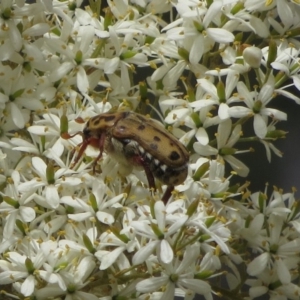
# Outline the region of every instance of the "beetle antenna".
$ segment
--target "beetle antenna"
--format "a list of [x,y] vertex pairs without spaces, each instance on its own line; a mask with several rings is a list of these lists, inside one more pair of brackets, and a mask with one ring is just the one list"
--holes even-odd
[[73,136],[79,135],[83,136],[83,135],[82,131],[79,131],[74,134],[73,135],[69,135],[70,138],[75,137]]
[[80,131],[79,131],[74,134],[70,135],[69,133],[65,132],[66,133],[61,133],[61,137],[64,139],[69,139],[75,137],[76,135],[80,135],[83,136],[83,133]]

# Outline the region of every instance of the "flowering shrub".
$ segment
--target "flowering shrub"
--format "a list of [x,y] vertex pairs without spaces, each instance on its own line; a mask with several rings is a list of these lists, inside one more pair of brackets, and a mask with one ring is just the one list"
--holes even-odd
[[[287,114],[272,107],[272,100],[277,97],[289,98],[299,104],[300,98],[288,88],[300,91],[300,5],[299,0],[181,0],[173,1],[127,0],[91,1],[89,6],[83,6],[80,0],[76,2],[42,0],[29,4],[22,0],[1,0],[0,5],[0,108],[1,112],[0,161],[1,166],[0,185],[0,281],[2,297],[6,299],[173,299],[175,295],[190,299],[199,293],[206,299],[254,299],[264,294],[269,299],[299,299],[300,233],[299,204],[291,193],[260,191],[251,193],[244,181],[250,170],[238,157],[239,153],[252,150],[246,147],[248,141],[264,144],[269,162],[272,154],[282,156],[273,143],[286,135],[278,122],[287,120]],[[176,186],[168,202],[161,201],[166,186],[156,181],[157,191],[149,191],[146,173],[138,170],[125,174],[122,166],[105,153],[92,173],[92,165],[100,150],[88,147],[79,162],[74,164],[81,136],[75,134],[82,131],[88,118],[106,112],[123,110],[138,112],[160,120],[187,148],[190,154],[188,177],[183,184]],[[247,123],[253,124],[253,132],[243,136],[243,131]],[[240,177],[241,185],[232,184],[232,176]]]

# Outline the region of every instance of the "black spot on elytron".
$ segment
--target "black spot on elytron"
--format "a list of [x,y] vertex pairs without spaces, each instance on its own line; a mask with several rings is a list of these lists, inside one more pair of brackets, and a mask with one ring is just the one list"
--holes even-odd
[[170,160],[174,161],[179,159],[180,158],[180,154],[179,156],[178,152],[174,151],[173,150],[169,156],[168,156]]
[[143,131],[146,127],[146,126],[142,124],[138,126],[138,130]]
[[115,119],[115,115],[110,115],[108,116],[102,116],[102,118],[103,118],[105,122],[107,122],[111,121]]
[[174,145],[174,143],[172,142],[170,142],[170,146],[173,147]]
[[151,143],[150,146],[151,149],[156,150],[158,149],[158,145],[156,144]]
[[154,136],[153,140],[154,138],[154,141],[159,142],[162,140],[157,136]]

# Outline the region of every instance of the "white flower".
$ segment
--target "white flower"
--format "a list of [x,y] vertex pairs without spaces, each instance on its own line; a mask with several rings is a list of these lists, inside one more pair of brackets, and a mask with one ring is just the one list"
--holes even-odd
[[[289,261],[296,258],[299,245],[300,245],[300,239],[298,238],[291,241],[287,239],[288,233],[287,231],[285,237],[280,236],[284,229],[284,218],[275,212],[268,217],[268,235],[265,236],[263,228],[264,220],[262,215],[260,215],[253,220],[253,226],[257,229],[251,232],[252,238],[249,239],[251,242],[253,248],[258,250],[262,253],[257,256],[248,264],[247,269],[248,274],[252,276],[259,276],[266,270],[272,270],[277,273],[278,278],[282,284],[290,284],[292,276],[291,271],[292,265],[290,265]],[[245,230],[245,239],[249,238]],[[253,242],[255,240],[255,245]]]
[[241,132],[241,126],[239,125],[235,126],[232,131],[232,126],[231,119],[227,119],[219,124],[218,129],[218,133],[216,134],[217,138],[217,149],[209,145],[202,145],[198,142],[194,142],[194,148],[197,153],[201,155],[207,156],[214,155],[218,156],[218,158],[223,159],[229,163],[233,169],[235,171],[241,176],[247,176],[248,172],[249,172],[249,168],[240,161],[235,158],[232,154],[240,153],[233,148],[235,143],[239,140]]
[[170,243],[175,238],[171,237],[178,232],[178,229],[187,221],[187,216],[180,218],[169,227],[166,222],[166,207],[162,201],[157,201],[154,206],[155,212],[156,223],[149,224],[149,221],[133,221],[129,224],[135,229],[137,235],[150,239],[147,245],[139,249],[136,253],[133,258],[133,264],[139,264],[145,261],[155,249],[158,257],[163,263],[169,263],[174,259],[174,254]]
[[37,157],[33,157],[32,162],[33,170],[37,173],[39,177],[34,178],[28,181],[21,183],[18,187],[19,192],[30,192],[32,193],[39,189],[43,188],[43,193],[44,199],[40,198],[42,203],[39,203],[45,207],[57,208],[59,205],[60,196],[59,198],[58,187],[61,186],[75,186],[81,183],[81,180],[78,178],[70,176],[76,172],[69,169],[63,168],[56,170],[53,178],[49,178],[47,172],[47,166],[41,158]]
[[207,300],[212,299],[211,292],[211,288],[209,284],[201,280],[193,278],[196,262],[200,251],[199,244],[195,243],[194,245],[187,247],[182,262],[176,261],[174,263],[164,264],[164,269],[163,274],[159,277],[153,277],[142,281],[137,284],[137,290],[144,293],[153,292],[164,286],[164,291],[160,299],[173,299],[175,294],[175,288],[176,286],[186,292],[191,290],[194,294],[197,293],[203,295]]
[[81,291],[89,282],[87,281],[90,275],[94,270],[96,264],[92,257],[88,256],[82,258],[78,264],[79,265],[68,265],[68,272],[62,272],[61,276],[65,282],[67,290],[62,290],[59,286],[55,285],[50,285],[42,288],[36,291],[36,294],[39,299],[46,299],[53,295],[66,295],[66,299],[73,299],[96,300],[99,298],[94,295],[85,291]]
[[243,100],[247,107],[239,106],[234,106],[229,108],[229,115],[236,118],[249,117],[254,117],[254,123],[253,125],[255,133],[258,137],[262,139],[266,136],[267,132],[267,127],[268,117],[278,120],[287,120],[287,115],[279,110],[267,107],[268,103],[272,100],[274,93],[275,82],[273,77],[270,77],[267,83],[264,84],[259,93],[256,91],[249,92],[248,88],[246,86],[243,82],[238,82],[237,87],[238,92],[241,99]]
[[253,299],[267,294],[272,299],[282,299],[289,300],[287,299],[296,300],[299,298],[300,287],[295,284],[291,283],[285,284],[281,284],[278,280],[277,274],[273,272],[264,271],[259,275],[259,279],[247,279],[246,284],[250,286],[249,293],[250,298]]
[[110,248],[111,247],[116,247],[112,250],[100,250],[95,253],[95,255],[101,262],[100,266],[100,270],[104,270],[110,267],[113,263],[117,262],[120,268],[125,269],[130,267],[130,264],[127,258],[123,252],[128,251],[129,253],[133,252],[136,245],[136,241],[135,241],[134,237],[130,231],[127,231],[126,234],[122,233],[119,238],[114,234],[109,232],[104,232],[100,237],[101,248],[103,249],[106,247]]
[[[60,64],[57,68],[53,70],[50,76],[51,81],[54,82],[60,80],[62,77],[71,72],[76,79],[79,90],[83,93],[87,93],[89,86],[89,82],[88,77],[85,70],[83,66],[87,58],[89,58],[92,52],[92,44],[94,37],[94,28],[90,26],[79,27],[78,35],[75,40],[75,44],[71,46],[71,45],[66,44],[63,40],[50,38],[46,39],[45,42],[49,49],[60,54],[62,58]],[[84,27],[84,34],[82,31]],[[66,29],[67,25],[63,28]]]
[[20,288],[20,292],[25,296],[31,296],[35,290],[36,280],[36,275],[38,275],[38,271],[46,260],[47,256],[50,251],[50,247],[40,247],[36,241],[32,241],[29,243],[27,243],[27,247],[26,252],[22,255],[17,252],[7,252],[7,260],[0,260],[0,268],[5,271],[0,273],[0,279],[2,284],[6,284],[18,281],[22,279],[22,283]]
[[[179,45],[189,51],[189,60],[192,65],[197,64],[202,57],[202,55],[208,51],[213,46],[215,42],[222,43],[231,43],[234,39],[233,34],[225,29],[219,28],[209,27],[210,23],[219,12],[222,7],[221,1],[217,1],[212,3],[207,11],[204,7],[200,8],[194,7],[189,3],[181,0],[176,6],[177,9],[181,18],[175,21],[164,28],[167,33],[168,39],[179,41]],[[184,25],[181,27],[178,25]]]
[[[28,204],[32,201],[32,197],[31,193],[26,193],[22,194],[18,193],[16,186],[10,185],[2,194],[4,200],[0,205],[0,212],[5,213],[6,217],[4,220],[3,237],[8,240],[14,233],[16,220],[19,220],[25,223],[27,222],[31,222],[35,219],[36,215],[35,210],[31,207]],[[14,184],[19,185],[19,181]]]
[[5,118],[7,119],[6,124],[2,127],[6,131],[24,127],[26,123],[29,119],[30,114],[30,110],[40,110],[44,108],[42,104],[39,99],[35,98],[31,91],[34,85],[34,82],[27,82],[26,77],[21,73],[23,67],[19,66],[13,69],[9,66],[4,65],[0,62],[0,71],[2,75],[0,83],[0,103],[1,107],[6,109],[6,113]]
[[[102,181],[96,180],[93,186],[92,195],[89,196],[89,199],[74,198],[74,196],[65,196],[61,198],[60,202],[73,207],[75,211],[71,214],[68,214],[68,217],[73,220],[80,222],[95,217],[101,222],[105,224],[111,224],[114,222],[113,211],[117,208],[122,207],[118,203],[124,198],[124,194],[118,195],[110,199],[106,194],[110,192]],[[90,200],[93,196],[94,201]]]
[[[198,99],[190,104],[196,111],[200,110],[205,107],[209,107],[212,108],[212,106],[217,105],[218,107],[218,116],[220,120],[224,120],[229,118],[229,114],[228,112],[229,108],[228,104],[236,100],[232,96],[233,89],[235,88],[238,81],[239,77],[238,73],[232,70],[228,69],[222,72],[216,71],[209,71],[205,73],[207,74],[217,76],[219,77],[219,81],[215,86],[211,81],[204,78],[196,80],[199,85],[198,89],[201,88],[204,92],[201,99]],[[221,76],[223,75],[227,75],[225,84],[222,83]]]

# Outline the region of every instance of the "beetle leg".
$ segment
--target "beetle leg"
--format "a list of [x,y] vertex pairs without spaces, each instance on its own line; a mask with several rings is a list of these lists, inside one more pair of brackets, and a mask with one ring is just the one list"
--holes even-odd
[[93,174],[95,174],[95,170],[97,163],[101,158],[103,153],[105,141],[106,136],[105,133],[102,133],[98,141],[98,146],[100,151],[98,155],[94,161],[93,164]]
[[146,175],[148,182],[149,188],[154,190],[154,191],[156,190],[154,177],[150,169],[148,164],[142,156],[138,155],[135,159],[137,163],[143,167],[146,174]]
[[75,166],[79,160],[80,158],[83,154],[90,142],[88,141],[90,140],[86,140],[84,141],[80,144],[80,148],[78,153],[73,163],[73,166]]
[[174,186],[170,185],[172,186],[168,186],[162,198],[162,200],[164,203],[165,205],[171,196],[173,189],[174,191]]

